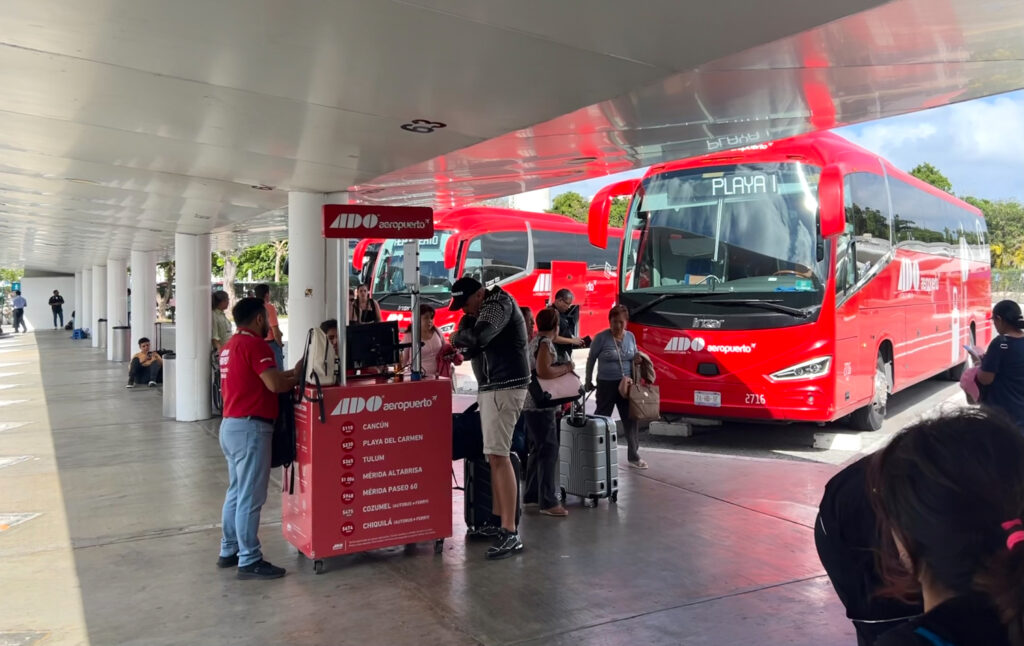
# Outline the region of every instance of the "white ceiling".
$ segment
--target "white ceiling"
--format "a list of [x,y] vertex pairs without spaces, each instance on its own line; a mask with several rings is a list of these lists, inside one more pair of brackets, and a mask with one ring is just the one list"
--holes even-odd
[[[1016,0],[900,0],[871,10],[880,0],[790,0],[756,3],[745,0],[622,2],[618,0],[176,0],[4,0],[0,35],[0,264],[69,271],[138,249],[170,249],[174,232],[211,233],[223,248],[283,235],[288,190],[332,192],[354,187],[361,201],[447,206],[590,177],[742,143],[893,114],[1024,87],[1024,4]],[[415,118],[444,123],[448,126],[423,135],[400,129]]]

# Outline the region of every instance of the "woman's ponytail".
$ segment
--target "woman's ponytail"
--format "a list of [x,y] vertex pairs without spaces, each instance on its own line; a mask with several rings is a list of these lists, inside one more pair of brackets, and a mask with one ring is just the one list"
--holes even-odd
[[996,608],[1002,622],[1006,627],[1010,643],[1014,646],[1024,646],[1024,521],[1019,517],[1002,523],[1002,529],[1005,535],[1005,545],[998,549],[984,570],[976,579],[976,587],[982,592],[989,596]]

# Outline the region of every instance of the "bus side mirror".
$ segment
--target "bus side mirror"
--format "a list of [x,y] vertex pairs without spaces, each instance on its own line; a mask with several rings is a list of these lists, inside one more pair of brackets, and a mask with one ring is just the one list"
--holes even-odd
[[449,236],[445,244],[443,259],[445,269],[454,269],[457,264],[457,255],[459,236],[454,233]]
[[845,230],[845,209],[843,191],[843,177],[840,168],[835,165],[829,165],[823,169],[819,180],[818,191],[818,197],[820,220],[820,227],[822,238],[828,238],[840,234]]
[[609,215],[612,199],[618,197],[634,194],[641,181],[635,178],[618,182],[605,187],[596,194],[591,202],[588,213],[588,236],[590,244],[602,249],[607,248],[609,221]]
[[358,242],[354,248],[351,263],[356,272],[362,272],[363,268],[363,264],[367,249],[371,241],[369,238],[363,238]]

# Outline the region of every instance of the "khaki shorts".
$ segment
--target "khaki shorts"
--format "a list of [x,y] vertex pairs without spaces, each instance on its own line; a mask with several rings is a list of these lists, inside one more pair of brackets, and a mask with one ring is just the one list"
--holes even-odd
[[514,429],[524,405],[527,389],[519,389],[488,391],[479,393],[478,399],[483,435],[483,454],[488,455],[509,456]]

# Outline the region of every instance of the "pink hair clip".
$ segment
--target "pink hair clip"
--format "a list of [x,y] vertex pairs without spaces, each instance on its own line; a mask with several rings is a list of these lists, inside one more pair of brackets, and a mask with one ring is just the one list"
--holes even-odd
[[[1002,529],[1008,532],[1006,543],[1007,549],[1011,550],[1019,543],[1024,542],[1024,522],[1019,518],[1001,523]],[[1016,527],[1018,529],[1011,531]]]

